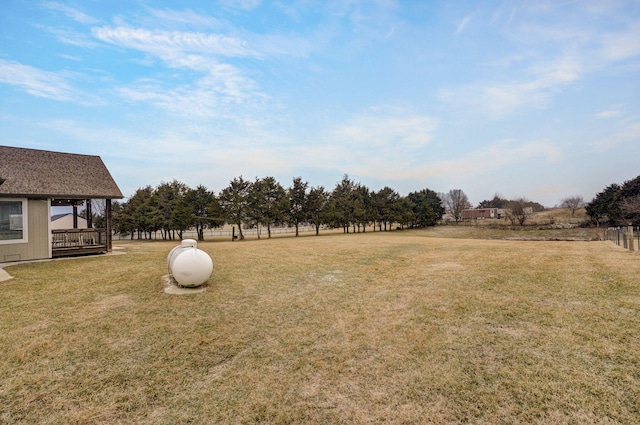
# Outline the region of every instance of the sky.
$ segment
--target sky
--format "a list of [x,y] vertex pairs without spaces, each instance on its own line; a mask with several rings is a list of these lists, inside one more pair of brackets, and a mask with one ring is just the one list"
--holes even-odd
[[4,145],[101,156],[126,198],[142,187],[178,180],[194,188],[201,184],[217,194],[239,175],[249,180],[271,176],[288,188],[295,176],[331,191],[344,175],[376,191],[387,185],[403,195],[426,188],[439,192],[462,189],[474,205],[497,194],[507,199],[524,198],[551,207],[568,197],[582,196],[586,202],[611,183],[622,183],[640,175],[640,0],[539,1],[261,0],[152,0],[68,1],[0,0],[0,145]]

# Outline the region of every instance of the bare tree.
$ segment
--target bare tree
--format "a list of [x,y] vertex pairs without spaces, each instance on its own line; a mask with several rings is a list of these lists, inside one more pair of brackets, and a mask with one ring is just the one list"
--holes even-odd
[[573,196],[562,199],[561,207],[570,209],[572,218],[575,214],[576,210],[585,205],[583,197],[578,195]]
[[[92,222],[94,227],[101,228],[106,228],[106,199],[90,199],[91,206]],[[85,215],[89,212],[85,210]]]
[[533,215],[533,209],[530,205],[528,207],[529,201],[523,198],[518,198],[514,200],[508,201],[507,208],[505,211],[506,217],[510,220],[512,225],[513,225],[517,222],[519,225],[524,226],[525,222],[529,216]]
[[446,194],[444,194],[444,206],[447,212],[452,215],[454,219],[457,223],[462,220],[463,212],[466,209],[471,208],[471,204],[468,199],[467,195],[462,190],[458,189],[452,189]]
[[640,222],[640,195],[635,195],[628,197],[624,198],[621,202],[621,210],[624,217],[627,222],[636,224]]

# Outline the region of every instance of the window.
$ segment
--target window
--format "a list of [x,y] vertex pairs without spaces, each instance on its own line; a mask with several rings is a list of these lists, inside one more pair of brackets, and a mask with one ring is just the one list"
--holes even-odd
[[0,243],[6,243],[27,242],[27,222],[26,218],[27,208],[27,201],[22,199],[0,199]]

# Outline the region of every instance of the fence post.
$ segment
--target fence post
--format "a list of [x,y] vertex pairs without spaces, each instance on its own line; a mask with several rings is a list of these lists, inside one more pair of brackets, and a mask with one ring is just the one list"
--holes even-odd
[[630,224],[627,229],[628,229],[628,246],[630,251],[634,251],[634,245],[633,230],[633,226]]

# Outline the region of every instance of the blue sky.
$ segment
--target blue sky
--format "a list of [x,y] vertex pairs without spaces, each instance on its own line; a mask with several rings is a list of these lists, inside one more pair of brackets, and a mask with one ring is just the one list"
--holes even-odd
[[290,0],[153,1],[149,0],[65,1],[1,0],[0,11],[0,144],[101,156],[126,197],[138,188],[178,179],[192,187],[202,184],[217,193],[234,177],[274,177],[286,188],[296,176],[331,190],[344,174],[376,191],[388,184],[402,195],[425,188],[441,192],[461,188],[475,205],[497,193],[507,198],[524,197],[551,207],[567,196],[581,195],[588,201],[607,185],[632,179],[640,173],[640,1],[496,1]]

